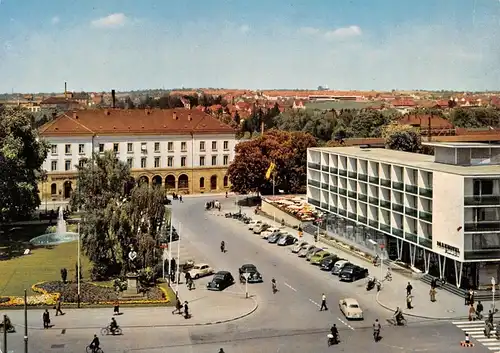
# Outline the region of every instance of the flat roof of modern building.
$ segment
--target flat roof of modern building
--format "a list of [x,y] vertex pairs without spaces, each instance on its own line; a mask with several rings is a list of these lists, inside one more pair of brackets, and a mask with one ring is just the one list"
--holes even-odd
[[401,165],[429,171],[437,171],[446,173],[470,176],[500,176],[500,165],[479,165],[467,166],[451,165],[442,163],[438,163],[434,161],[435,156],[429,155],[399,151],[381,148],[362,148],[354,146],[348,147],[322,147],[310,148],[311,150],[320,152],[333,153],[349,157],[361,158],[372,161]]
[[500,148],[500,145],[493,145],[488,143],[474,142],[423,142],[422,144],[427,146],[436,147],[447,148],[456,149],[475,148],[479,148],[483,149],[488,148],[496,148],[496,149]]

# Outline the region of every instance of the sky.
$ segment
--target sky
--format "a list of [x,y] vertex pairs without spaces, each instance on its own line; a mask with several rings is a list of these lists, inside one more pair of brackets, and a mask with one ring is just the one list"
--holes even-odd
[[0,0],[0,92],[62,92],[66,81],[70,91],[98,91],[193,87],[264,89],[315,89],[320,85],[339,90],[443,89],[472,91],[481,90],[500,90],[500,0],[250,0],[192,0],[188,1],[158,0]]

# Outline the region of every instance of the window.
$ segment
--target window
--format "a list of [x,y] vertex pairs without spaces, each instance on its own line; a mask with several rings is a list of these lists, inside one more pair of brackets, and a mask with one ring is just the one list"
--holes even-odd
[[154,166],[155,168],[159,168],[160,166],[160,157],[155,157],[154,160]]
[[212,156],[212,166],[215,166],[217,163],[217,156]]
[[86,165],[85,164],[86,160],[84,159],[80,159],[78,163],[79,167],[82,168]]
[[205,156],[200,156],[199,165],[201,166],[205,166]]
[[224,187],[228,187],[229,182],[228,177],[229,176],[224,176],[223,181],[223,185]]
[[173,152],[174,150],[174,146],[173,142],[168,142],[167,146],[167,150],[170,152]]
[[146,157],[142,157],[141,160],[141,168],[146,168],[147,163],[147,159]]
[[114,143],[113,146],[113,151],[116,153],[120,152],[119,151],[119,145],[118,143]]
[[200,188],[204,188],[205,186],[205,181],[204,177],[201,177],[199,182],[199,186]]
[[57,161],[51,161],[51,171],[56,171],[57,169]]
[[133,143],[127,143],[127,151],[128,153],[132,153],[133,151]]
[[185,142],[181,142],[181,152],[183,152],[187,151],[187,143]]
[[229,150],[229,141],[224,141],[223,144],[223,149],[225,150]]
[[146,142],[142,142],[141,145],[141,152],[143,153],[147,153],[147,144]]
[[200,141],[200,151],[205,151],[205,141]]
[[181,167],[185,167],[186,166],[186,162],[187,158],[184,156],[182,157],[181,158]]
[[160,152],[160,144],[159,142],[155,142],[154,145],[154,151],[156,152]]
[[52,183],[51,186],[51,195],[56,195],[57,193],[57,185],[54,183]]
[[173,167],[173,157],[168,157],[167,160],[167,166],[169,167]]
[[65,147],[65,154],[71,154],[71,144],[66,144]]
[[85,152],[85,145],[83,144],[79,144],[79,154],[84,154]]
[[71,170],[71,160],[66,160],[65,163],[65,171],[67,171]]
[[99,153],[103,153],[104,151],[104,144],[99,144]]
[[51,144],[51,154],[57,154],[57,145],[53,144],[52,146]]
[[132,168],[133,166],[133,158],[127,158],[127,164],[129,168]]
[[224,155],[223,158],[223,165],[228,165],[229,163],[229,157],[228,155]]
[[212,141],[212,151],[216,151],[217,149],[217,141]]

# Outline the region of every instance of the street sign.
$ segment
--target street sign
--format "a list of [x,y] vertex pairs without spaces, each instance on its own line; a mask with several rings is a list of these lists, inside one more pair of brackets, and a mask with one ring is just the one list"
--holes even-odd
[[168,252],[166,248],[164,248],[164,250],[162,254],[162,260],[165,261],[168,259]]
[[160,246],[160,248],[164,249],[168,249],[168,243],[161,243]]
[[385,247],[385,245],[384,244],[380,244],[380,249],[384,249]]

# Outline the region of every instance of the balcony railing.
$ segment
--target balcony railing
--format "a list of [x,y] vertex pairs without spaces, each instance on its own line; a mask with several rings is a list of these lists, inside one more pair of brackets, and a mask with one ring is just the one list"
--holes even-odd
[[357,215],[356,213],[348,212],[347,215],[349,219],[356,221],[357,219]]
[[340,209],[338,209],[338,214],[342,216],[346,216],[347,215],[347,211],[343,209],[338,208]]
[[348,191],[348,197],[355,199],[357,198],[357,193],[353,191]]
[[366,181],[368,180],[368,176],[366,174],[358,173],[358,179],[362,181]]
[[377,184],[378,186],[379,182],[379,178],[378,177],[374,177],[370,176],[369,178],[369,182],[373,184]]
[[417,243],[417,239],[419,237],[415,234],[410,232],[405,232],[405,239],[415,243]]
[[419,217],[420,219],[428,222],[432,222],[432,213],[424,212],[425,211],[420,211],[419,213]]
[[417,195],[418,193],[418,187],[411,185],[405,185],[405,188],[406,192],[412,193]]
[[464,202],[466,206],[474,206],[493,205],[500,205],[500,196],[496,195],[484,195],[480,196],[476,195],[468,195],[470,196],[465,196]]
[[380,200],[380,206],[382,207],[390,210],[391,208],[391,202],[383,200]]
[[500,231],[500,222],[498,221],[484,221],[480,222],[468,222],[464,224],[464,231],[466,232],[470,232],[491,231]]
[[403,211],[404,206],[400,204],[394,203],[392,203],[392,210],[395,211],[402,213]]
[[380,226],[380,230],[387,233],[391,234],[391,227],[385,224],[382,224],[381,222]]
[[347,195],[347,190],[342,188],[339,188],[338,191],[339,194],[342,195]]
[[391,181],[386,179],[381,178],[380,181],[380,183],[382,186],[389,187],[390,189],[391,185]]
[[424,238],[420,237],[418,238],[418,242],[420,245],[429,249],[432,249],[432,237],[428,238]]
[[329,171],[331,172],[329,173],[336,174],[338,173],[338,169],[333,167],[330,167]]
[[367,201],[367,196],[363,194],[359,193],[361,194],[358,194],[358,200],[363,201],[367,202],[365,201]]
[[378,198],[370,197],[369,198],[369,203],[374,205],[378,205],[379,204],[379,200]]
[[337,193],[338,188],[336,186],[332,185],[330,185],[329,188],[330,191],[336,193]]
[[369,225],[374,228],[378,229],[379,225],[379,222],[376,220],[374,220],[370,219],[369,221]]
[[367,218],[363,216],[358,216],[358,222],[362,224],[367,224]]
[[404,190],[404,184],[399,182],[392,182],[392,188],[395,189],[400,190]]
[[348,177],[354,179],[358,178],[357,177],[357,173],[355,172],[348,172]]
[[343,176],[347,176],[347,171],[344,169],[339,169],[339,175]]
[[320,207],[320,202],[311,198],[308,198],[308,203],[312,205]]
[[321,188],[325,190],[328,190],[329,188],[329,187],[328,183],[321,183]]
[[329,207],[327,203],[321,203],[321,206],[320,207],[325,210],[329,210]]
[[433,194],[433,193],[432,189],[423,188],[419,188],[419,195],[422,196],[430,198],[432,198]]
[[418,217],[418,210],[407,206],[403,209],[405,210],[405,214],[408,215],[409,215],[416,218]]
[[320,187],[321,183],[319,181],[311,179],[308,180],[308,184],[309,184],[316,187]]
[[404,237],[404,233],[403,230],[396,228],[393,227],[391,230],[393,235],[398,237],[402,238]]
[[308,165],[308,167],[312,169],[319,170],[321,169],[320,164],[316,163],[309,162]]
[[321,166],[321,170],[325,172],[328,172],[329,171],[329,167],[327,166],[323,166],[325,165]]

